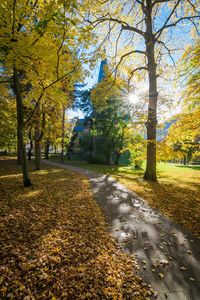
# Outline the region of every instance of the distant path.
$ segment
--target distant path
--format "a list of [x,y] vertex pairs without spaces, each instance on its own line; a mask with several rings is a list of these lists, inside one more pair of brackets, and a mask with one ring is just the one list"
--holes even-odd
[[46,164],[78,172],[87,176],[91,185],[95,198],[103,210],[108,223],[110,232],[122,246],[125,251],[135,255],[138,259],[140,269],[140,273],[146,283],[150,284],[158,293],[157,299],[162,300],[200,300],[200,239],[196,238],[182,227],[174,223],[152,209],[141,199],[131,191],[108,175],[102,175],[74,166],[46,161],[42,161]]

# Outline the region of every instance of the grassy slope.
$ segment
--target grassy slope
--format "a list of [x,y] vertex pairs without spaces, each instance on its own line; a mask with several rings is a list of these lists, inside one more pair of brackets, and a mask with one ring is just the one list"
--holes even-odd
[[22,179],[19,168],[12,159],[7,161],[0,159],[0,166],[0,295],[0,299],[66,299],[146,299],[149,292],[138,276],[132,271],[137,268],[134,259],[123,253],[119,250],[106,229],[106,225],[100,208],[93,199],[89,186],[88,180],[83,176],[65,170],[47,167],[40,171],[31,171],[31,177],[34,187],[24,189],[21,185]]
[[142,179],[143,171],[136,171],[128,166],[123,167],[89,164],[82,162],[72,161],[71,164],[76,165],[101,173],[110,174],[129,188],[134,191],[148,202],[150,206],[158,210],[176,222],[184,226],[198,236],[200,236],[200,167],[195,166],[191,167],[186,167],[181,165],[177,165],[166,163],[159,163],[157,168],[158,172],[158,183],[147,182]]

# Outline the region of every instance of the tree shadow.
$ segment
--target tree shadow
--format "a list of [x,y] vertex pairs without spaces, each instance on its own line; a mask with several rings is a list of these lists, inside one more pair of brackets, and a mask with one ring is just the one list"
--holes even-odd
[[91,175],[90,180],[95,196],[104,213],[109,224],[109,231],[118,241],[126,252],[137,255],[140,267],[140,272],[145,280],[149,283],[160,293],[168,293],[171,291],[182,291],[192,299],[197,299],[197,294],[200,295],[197,289],[200,289],[199,274],[200,270],[199,266],[200,254],[200,240],[196,238],[188,231],[181,226],[169,221],[168,219],[152,209],[141,199],[137,195],[126,188],[123,185],[106,175],[95,177]]

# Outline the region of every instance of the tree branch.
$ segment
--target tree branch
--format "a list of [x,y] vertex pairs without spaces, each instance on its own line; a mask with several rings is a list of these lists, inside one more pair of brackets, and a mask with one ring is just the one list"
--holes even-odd
[[122,29],[121,29],[119,34],[116,40],[115,49],[115,56],[114,54],[115,59],[115,63],[116,63],[116,59],[118,50],[118,43],[120,39],[122,33]]
[[153,7],[155,4],[169,2],[174,0],[157,0],[153,3]]
[[44,91],[56,83],[60,81],[72,73],[77,69],[78,65],[75,67],[70,71],[59,78],[58,78],[51,83],[45,87],[44,86]]
[[26,121],[25,120],[24,124],[25,126],[28,122],[29,124],[29,122],[33,116],[40,102],[40,100],[41,100],[46,89],[50,88],[52,86],[58,82],[65,78],[72,73],[77,69],[78,65],[75,67],[70,71],[59,78],[55,80],[51,83],[45,87],[43,87],[43,89],[35,105],[35,106],[32,111],[30,115]]
[[163,41],[158,41],[157,39],[157,43],[162,44],[167,51],[169,56],[173,63],[173,64],[175,68],[175,62],[173,57],[172,56],[171,51],[166,45]]
[[0,80],[0,84],[6,83],[10,83],[14,81],[10,79],[11,80]]
[[135,1],[140,4],[142,6],[143,10],[147,11],[147,8],[142,1],[138,0]]
[[114,69],[111,73],[110,76],[114,73],[115,73],[115,75],[114,82],[115,82],[117,75],[117,71],[120,65],[124,59],[125,58],[130,55],[136,53],[137,53],[141,54],[146,55],[146,52],[139,50],[133,50],[129,52],[128,52],[121,56],[120,60],[119,61]]
[[183,17],[179,19],[175,22],[171,24],[169,24],[163,27],[156,32],[155,35],[158,34],[158,37],[157,35],[156,40],[159,38],[164,29],[175,26],[181,21],[184,20],[188,20],[192,22],[194,25],[194,21],[192,19],[196,18],[200,18],[200,15],[196,15],[196,16]]
[[178,0],[174,6],[171,12],[167,18],[163,26],[157,31],[155,35],[158,34],[157,38],[158,40],[163,31],[166,27],[167,26],[168,26],[167,24],[171,18],[175,11],[181,0]]
[[115,69],[117,69],[125,57],[126,57],[132,54],[137,53],[146,55],[146,52],[138,50],[133,50],[121,56],[120,60],[117,65]]
[[13,15],[12,29],[12,33],[14,36],[15,30],[15,20],[16,22],[15,17],[15,12],[16,4],[16,0],[14,0],[13,3],[13,9],[12,7]]
[[135,72],[142,70],[148,70],[148,68],[143,66],[142,67],[138,67],[131,71],[130,75],[131,75],[128,80],[128,88],[129,90],[130,82]]
[[38,38],[36,38],[34,42],[32,42],[31,46],[35,45],[39,40],[40,40],[41,36],[42,38],[45,32],[45,31],[46,30],[42,31]]
[[139,34],[144,37],[145,33],[141,30],[135,27],[131,26],[127,23],[126,22],[115,18],[109,17],[102,17],[95,21],[92,22],[88,21],[93,24],[97,23],[95,24],[97,25],[103,22],[114,22],[121,25],[122,26],[122,30],[128,30],[133,31]]
[[144,70],[148,70],[148,68],[143,66],[142,67],[138,67],[133,70],[132,70],[130,74],[132,75],[137,71]]
[[198,14],[198,11],[194,5],[190,0],[187,0],[187,1],[192,7],[197,14]]

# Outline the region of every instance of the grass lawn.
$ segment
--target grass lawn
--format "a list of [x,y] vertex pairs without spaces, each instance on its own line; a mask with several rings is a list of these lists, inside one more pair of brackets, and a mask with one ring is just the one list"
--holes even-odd
[[[157,168],[158,174],[158,182],[156,183],[142,180],[144,170],[137,171],[132,169],[130,166],[113,166],[94,164],[88,164],[83,162],[73,161],[67,161],[65,162],[75,165],[94,171],[105,174],[111,174],[116,179],[135,192],[149,203],[149,205],[159,211],[173,220],[177,223],[181,224],[191,231],[196,235],[200,237],[200,167],[196,166],[185,166],[166,163],[159,163]],[[53,160],[59,161],[59,157],[52,157]]]
[[65,170],[45,166],[41,171],[31,171],[31,176],[34,186],[30,188],[23,188],[20,168],[16,165],[15,160],[7,160],[0,158],[0,276],[0,299],[22,299],[26,300],[41,299],[120,299],[147,299],[150,291],[136,274],[137,266],[133,258],[121,252],[109,234],[101,210],[93,198],[88,181],[84,176]]

